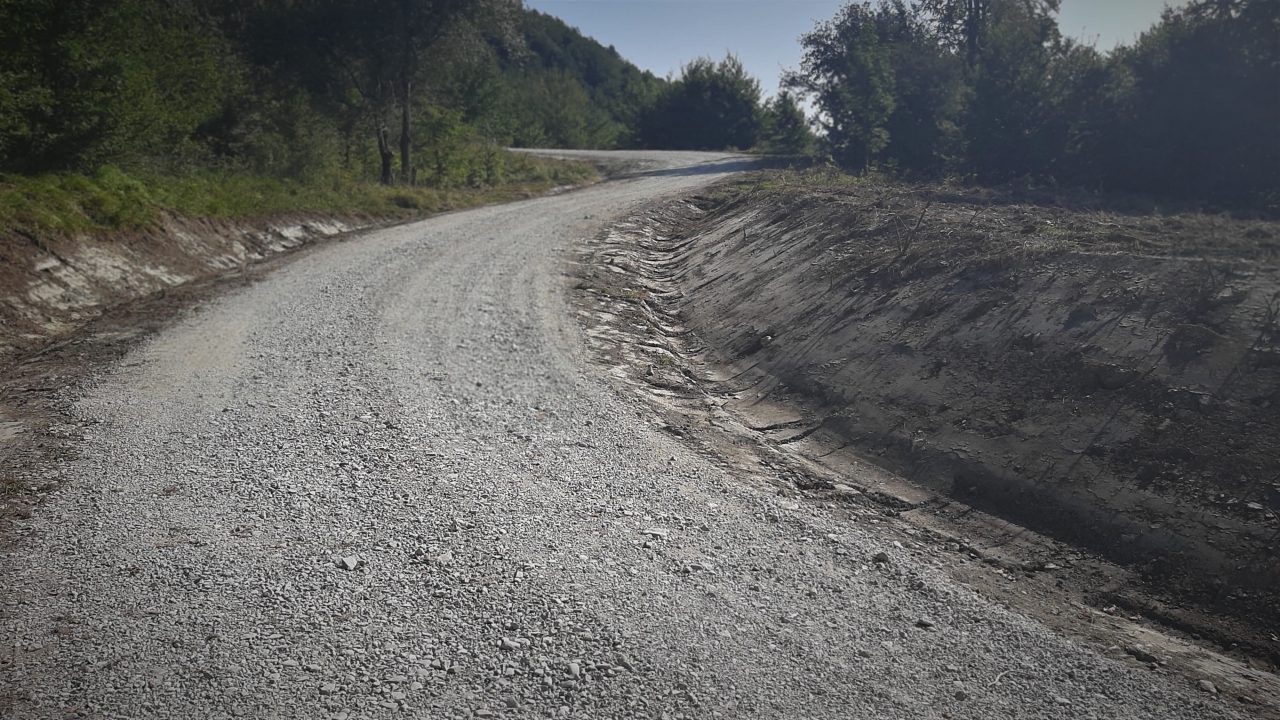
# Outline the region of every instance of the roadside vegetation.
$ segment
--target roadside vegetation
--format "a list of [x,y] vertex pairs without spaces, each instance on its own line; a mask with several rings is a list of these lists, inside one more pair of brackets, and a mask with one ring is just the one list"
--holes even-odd
[[1062,35],[1055,19],[1060,0],[884,0],[853,3],[803,38],[803,64],[787,84],[815,102],[826,152],[837,165],[855,173],[875,169],[920,178],[951,176],[982,182],[1076,186],[1098,192],[1134,192],[1221,207],[1277,210],[1280,203],[1280,85],[1279,4],[1271,0],[1194,0],[1182,8],[1166,10],[1161,20],[1134,43],[1105,53]]
[[324,213],[339,216],[357,216],[395,220],[534,195],[558,187],[588,182],[597,176],[595,169],[584,163],[554,161],[495,151],[504,171],[494,179],[456,185],[387,185],[348,175],[302,181],[284,177],[212,170],[186,172],[180,175],[146,171],[130,173],[109,165],[92,173],[52,173],[35,176],[7,175],[0,178],[0,232],[31,236],[118,230],[138,230],[154,225],[166,212],[186,217],[219,219],[262,218],[298,213]]
[[506,0],[416,2],[327,0],[306,3],[205,0],[12,0],[0,4],[0,233],[33,233],[130,228],[154,222],[161,212],[213,217],[254,216],[307,210],[396,217],[583,181],[595,174],[586,164],[540,160],[504,151],[505,146],[611,147],[627,142],[633,115],[662,82],[555,19]]
[[1275,211],[1280,207],[1280,87],[1279,4],[1268,0],[1197,0],[1171,11],[1133,44],[1104,53],[1061,34],[1055,19],[1060,0],[884,0],[851,3],[802,39],[803,61],[771,99],[735,56],[693,59],[676,77],[656,78],[554,17],[524,8],[520,0],[254,0],[10,0],[0,4],[0,230],[34,232],[128,227],[153,220],[159,211],[243,215],[316,209],[382,214],[437,207],[440,195],[485,197],[494,189],[573,182],[588,172],[511,156],[504,147],[735,149],[813,158],[853,174],[873,172],[912,179],[1079,188],[1099,194],[1136,193],[1205,207]]
[[[810,156],[854,175],[872,172],[905,179],[1082,190],[1101,195],[1144,195],[1157,203],[1273,213],[1280,211],[1280,77],[1279,4],[1271,0],[1197,0],[1165,12],[1160,21],[1131,44],[1105,52],[1062,34],[1057,22],[1058,0],[880,0],[851,3],[804,37],[802,66],[785,76],[780,93],[764,102],[760,86],[734,57],[691,61],[638,115],[634,141],[641,146],[692,149],[752,148],[773,153]],[[800,109],[799,100],[809,101],[816,114],[811,123]]]

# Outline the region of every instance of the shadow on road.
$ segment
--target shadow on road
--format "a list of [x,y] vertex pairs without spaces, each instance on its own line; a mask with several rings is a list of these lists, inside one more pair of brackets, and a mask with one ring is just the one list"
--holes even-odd
[[730,159],[710,161],[688,166],[631,173],[626,177],[680,177],[750,171],[764,169],[767,165],[758,158],[728,158]]

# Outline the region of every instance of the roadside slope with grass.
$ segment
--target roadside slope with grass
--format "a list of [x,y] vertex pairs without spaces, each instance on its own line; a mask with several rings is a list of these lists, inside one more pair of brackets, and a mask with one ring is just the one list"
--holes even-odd
[[0,357],[37,348],[74,330],[110,307],[209,276],[238,269],[316,238],[428,216],[435,213],[527,197],[593,181],[598,175],[590,164],[500,152],[492,163],[501,166],[492,180],[482,178],[448,189],[417,186],[391,186],[338,178],[323,182],[301,182],[241,174],[200,173],[183,176],[137,175],[108,167],[90,176],[75,173],[0,177]]

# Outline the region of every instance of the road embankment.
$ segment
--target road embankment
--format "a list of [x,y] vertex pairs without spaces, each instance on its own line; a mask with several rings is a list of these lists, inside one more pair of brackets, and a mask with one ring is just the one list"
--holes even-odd
[[353,217],[340,218],[306,215],[278,218],[270,221],[230,220],[201,220],[167,216],[150,229],[85,235],[53,235],[41,238],[14,234],[3,240],[3,261],[0,265],[0,357],[31,351],[74,331],[110,308],[170,290],[196,280],[245,269],[258,262],[314,240],[374,225],[374,219]]
[[[647,355],[646,383],[664,382],[677,393],[695,381],[721,411],[735,414],[769,443],[838,469],[869,460],[890,472],[860,487],[902,508],[966,523],[974,511],[1092,551],[1127,567],[1175,603],[1190,597],[1257,627],[1274,626],[1280,583],[1280,327],[1280,223],[1194,214],[1166,215],[1091,208],[985,192],[824,181],[782,172],[735,183],[623,228],[606,255],[630,285],[609,291],[618,302],[642,307],[659,350]],[[1276,657],[1276,644],[1258,635],[1257,649]]]

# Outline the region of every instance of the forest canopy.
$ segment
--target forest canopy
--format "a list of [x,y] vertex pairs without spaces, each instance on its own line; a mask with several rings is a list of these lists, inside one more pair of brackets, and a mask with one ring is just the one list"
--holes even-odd
[[1028,177],[1107,191],[1140,192],[1203,201],[1275,207],[1280,198],[1280,4],[1272,0],[1194,0],[1180,9],[1167,9],[1159,22],[1132,44],[1105,54],[1062,35],[1055,18],[1060,0],[887,0],[852,3],[803,38],[803,65],[786,83],[814,101],[827,150],[837,163],[856,172],[872,167],[918,176],[953,174],[993,183]]
[[0,0],[0,172],[94,171],[105,165],[173,172],[213,167],[281,177],[374,176],[386,182],[452,185],[494,172],[494,148],[509,146],[612,147],[628,143],[636,116],[665,83],[553,17],[526,9],[516,0]]
[[958,177],[980,182],[1034,181],[1273,209],[1280,199],[1280,6],[1275,0],[1197,0],[1171,11],[1133,44],[1104,53],[1061,34],[1056,19],[1059,0],[886,0],[853,2],[800,39],[804,59],[771,100],[735,56],[692,59],[676,77],[658,78],[552,16],[526,9],[520,0],[0,0],[0,173],[96,172],[105,166],[170,175],[213,170],[307,182],[346,177],[443,188],[499,182],[505,174],[503,147],[734,149],[824,156],[853,173],[870,169],[913,177]]

